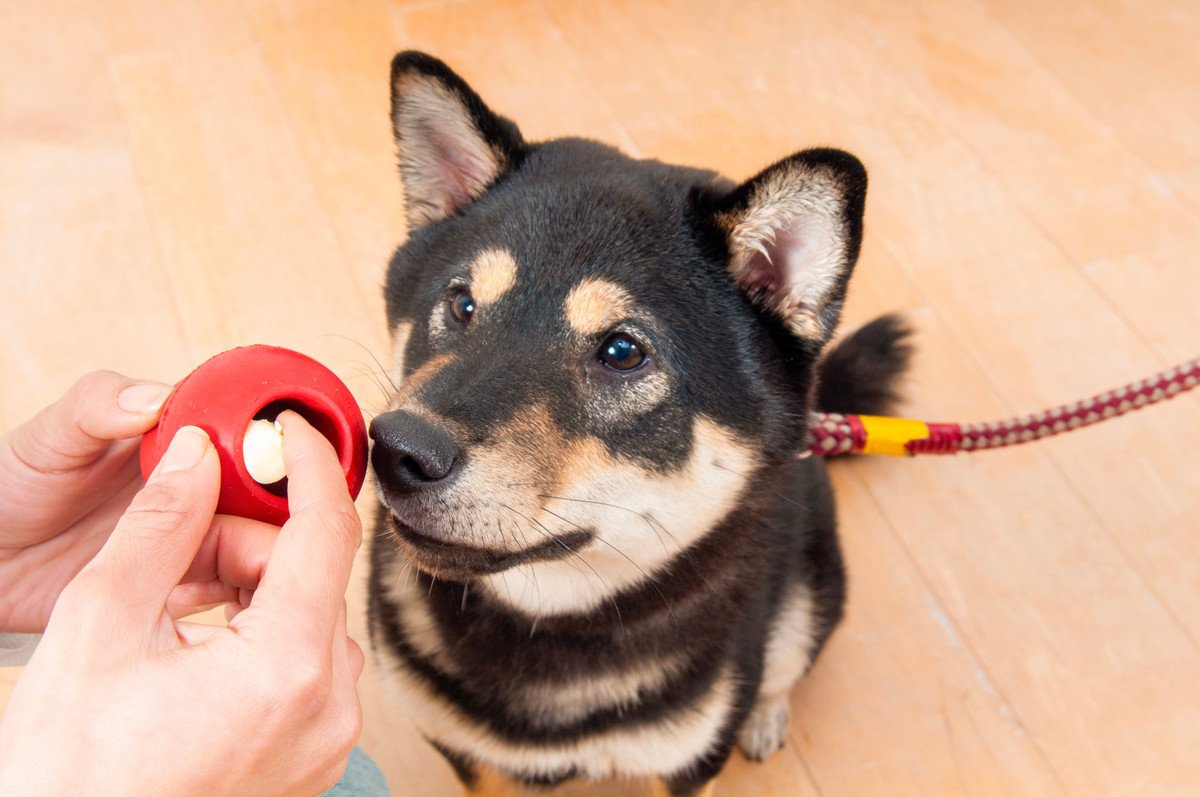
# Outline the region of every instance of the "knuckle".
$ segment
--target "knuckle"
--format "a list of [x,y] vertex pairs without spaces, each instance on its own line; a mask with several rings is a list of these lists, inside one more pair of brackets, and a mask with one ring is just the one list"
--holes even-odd
[[69,391],[69,395],[81,396],[89,394],[100,388],[130,381],[122,375],[110,370],[93,370],[80,377]]
[[99,370],[89,372],[81,377],[64,396],[63,405],[67,415],[83,427],[95,426],[98,418],[102,418],[108,413],[115,412],[115,396],[119,388],[131,383],[130,379],[112,371]]
[[361,535],[361,521],[357,512],[352,505],[347,505],[339,502],[325,505],[319,515],[322,524],[332,531],[346,537],[355,537]]
[[362,732],[363,724],[363,718],[361,706],[358,700],[354,700],[350,709],[340,713],[334,732],[334,744],[339,750],[348,755],[353,748],[357,744]]
[[356,678],[360,675],[365,663],[365,655],[360,644],[352,639],[348,639],[348,657],[352,668],[352,672],[356,672]]
[[319,733],[320,747],[323,753],[321,762],[325,772],[331,775],[334,783],[340,780],[346,768],[348,759],[359,740],[362,730],[362,712],[356,700],[352,710],[339,712],[323,725]]
[[290,665],[285,673],[283,682],[289,705],[303,716],[314,716],[324,706],[330,692],[330,675],[327,668],[311,662],[297,662]]
[[[331,688],[329,668],[321,664],[297,655],[284,656],[275,653],[259,661],[246,682],[252,696],[247,714],[268,724],[295,727],[297,722],[308,722],[322,710],[328,699]],[[295,652],[289,646],[288,651]]]
[[348,758],[324,770],[315,779],[315,789],[317,793],[322,793],[331,789],[340,782],[343,777],[348,766]]
[[254,667],[248,668],[240,681],[247,697],[245,707],[246,720],[264,728],[274,727],[282,724],[284,718],[279,711],[279,692],[282,681],[268,662],[259,660]]
[[307,522],[314,524],[325,531],[341,538],[349,538],[360,539],[362,532],[361,520],[352,502],[327,499],[316,499],[293,509],[293,518],[303,516]]
[[194,513],[189,497],[171,483],[156,482],[148,485],[139,492],[124,515],[124,520],[142,526],[157,528],[175,527],[188,520]]

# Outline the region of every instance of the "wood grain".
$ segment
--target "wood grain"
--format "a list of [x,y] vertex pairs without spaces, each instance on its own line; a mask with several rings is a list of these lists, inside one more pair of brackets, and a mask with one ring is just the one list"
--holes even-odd
[[[740,179],[804,145],[837,145],[859,154],[871,170],[866,243],[846,314],[850,326],[887,311],[905,311],[917,329],[920,353],[908,386],[908,413],[936,420],[982,420],[1080,398],[1197,354],[1200,243],[1200,10],[1191,4],[988,0],[853,3],[528,0],[278,0],[53,2],[0,7],[0,429],[16,425],[92,367],[173,380],[215,351],[252,341],[286,344],[315,355],[348,380],[368,412],[382,402],[386,337],[380,292],[385,260],[404,232],[387,112],[387,63],[393,51],[416,46],[444,57],[533,140],[562,134],[598,137],[637,155],[711,166]],[[1200,787],[1200,466],[1200,400],[1192,397],[1032,447],[947,460],[857,460],[834,467],[852,588],[846,622],[795,697],[791,744],[761,766],[735,757],[717,783],[715,795],[1185,793]],[[382,764],[396,794],[456,795],[451,772],[388,703],[383,674],[370,664],[362,682],[366,719],[362,745]],[[649,794],[649,783],[564,786],[568,795]],[[351,592],[355,634],[365,642],[362,556]],[[19,671],[0,671],[0,706]]]

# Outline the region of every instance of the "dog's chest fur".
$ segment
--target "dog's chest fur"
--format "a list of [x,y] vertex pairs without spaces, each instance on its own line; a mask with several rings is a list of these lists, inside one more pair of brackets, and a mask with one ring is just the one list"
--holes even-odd
[[[795,644],[795,656],[806,660],[836,622],[836,611],[822,615],[822,607],[840,605],[840,563],[821,531],[832,526],[832,511],[815,485],[823,484],[823,464],[796,463],[766,471],[743,504],[699,543],[643,585],[586,614],[530,619],[485,592],[483,586],[437,581],[407,565],[396,547],[383,537],[373,546],[370,608],[374,641],[395,681],[404,709],[426,736],[451,757],[481,763],[525,781],[547,783],[574,777],[642,776],[684,770],[729,747],[761,687],[767,639],[789,596],[800,595],[806,617],[788,616],[789,626],[808,630]],[[835,581],[822,584],[819,573],[837,574]],[[778,492],[786,487],[796,499],[779,499]],[[801,479],[811,486],[796,493]]]

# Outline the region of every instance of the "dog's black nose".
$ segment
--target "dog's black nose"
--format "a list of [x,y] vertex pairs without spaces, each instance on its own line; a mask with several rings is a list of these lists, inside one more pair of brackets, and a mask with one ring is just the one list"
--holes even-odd
[[399,492],[410,493],[444,484],[458,471],[462,460],[462,453],[449,433],[438,425],[414,413],[398,410],[379,415],[370,423],[370,436],[375,443],[371,458],[373,467],[383,486]]

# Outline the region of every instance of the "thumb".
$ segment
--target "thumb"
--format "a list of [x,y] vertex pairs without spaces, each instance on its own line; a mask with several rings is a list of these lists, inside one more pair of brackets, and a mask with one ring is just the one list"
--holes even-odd
[[161,383],[139,382],[113,372],[97,371],[84,376],[60,399],[8,435],[7,442],[18,463],[35,472],[57,473],[89,464],[116,440],[136,438],[154,425],[171,388]]
[[85,591],[99,589],[103,594],[101,603],[122,608],[125,616],[136,614],[156,621],[164,610],[169,594],[188,570],[214,517],[220,486],[220,466],[216,451],[204,431],[195,427],[183,427],[178,431],[145,486],[134,498],[105,545],[80,575],[88,586]]

